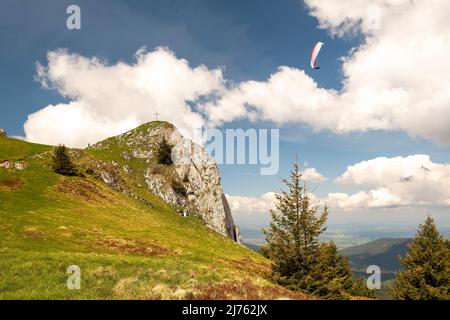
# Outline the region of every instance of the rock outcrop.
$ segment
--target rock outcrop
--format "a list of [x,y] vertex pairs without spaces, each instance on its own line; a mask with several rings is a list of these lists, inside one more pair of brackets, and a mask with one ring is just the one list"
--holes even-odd
[[0,168],[8,170],[12,169],[13,170],[23,171],[24,170],[27,168],[27,164],[23,161],[13,161],[5,160],[0,162]]
[[[112,166],[122,174],[126,176],[125,181],[134,181],[135,185],[143,187],[139,182],[144,180],[146,189],[163,199],[167,203],[181,207],[181,211],[196,214],[202,218],[205,224],[217,232],[234,240],[240,242],[239,228],[234,223],[229,206],[222,187],[220,173],[216,162],[211,159],[203,147],[183,137],[173,125],[165,122],[151,122],[118,136],[104,140],[90,147],[90,149],[101,152],[108,151],[120,155],[119,164],[114,160]],[[169,165],[159,164],[156,158],[158,148],[163,139],[173,146],[172,151],[173,164]],[[102,180],[111,185],[115,185],[117,179],[106,171],[99,174]]]

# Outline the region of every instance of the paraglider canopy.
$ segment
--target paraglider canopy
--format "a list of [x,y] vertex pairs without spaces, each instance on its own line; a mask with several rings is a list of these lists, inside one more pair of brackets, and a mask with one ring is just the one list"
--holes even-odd
[[311,68],[315,69],[319,69],[319,67],[317,64],[317,57],[321,49],[324,44],[325,43],[319,42],[317,42],[313,48],[312,51],[311,55],[311,59],[310,64],[311,64]]

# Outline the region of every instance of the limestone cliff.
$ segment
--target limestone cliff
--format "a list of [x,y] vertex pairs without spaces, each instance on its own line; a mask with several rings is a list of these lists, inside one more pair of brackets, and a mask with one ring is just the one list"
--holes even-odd
[[[138,199],[134,187],[145,188],[168,203],[179,207],[180,214],[189,212],[200,216],[208,226],[219,233],[240,243],[239,229],[234,223],[229,206],[222,187],[220,173],[217,165],[202,147],[183,137],[175,127],[167,122],[156,121],[141,126],[118,136],[107,139],[92,146],[88,149],[101,155],[107,153],[110,160],[112,152],[120,157],[110,163],[98,163],[93,170],[96,175],[107,183],[114,186],[130,196]],[[156,158],[158,148],[163,138],[172,146],[172,153],[173,165],[160,165]]]

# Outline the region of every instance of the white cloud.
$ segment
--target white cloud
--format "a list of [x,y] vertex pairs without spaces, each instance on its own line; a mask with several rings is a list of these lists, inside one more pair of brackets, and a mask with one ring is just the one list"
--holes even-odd
[[270,76],[267,82],[250,81],[242,83],[226,92],[220,99],[206,103],[203,107],[208,114],[209,120],[215,123],[229,122],[239,118],[248,118],[252,120],[260,118],[273,121],[281,125],[288,122],[304,122],[310,125],[315,129],[325,129],[329,127],[337,127],[340,111],[335,105],[338,95],[336,91],[317,88],[317,83],[302,70],[288,67],[280,67],[278,71]]
[[342,175],[336,179],[336,183],[368,187],[370,191],[361,191],[351,195],[343,193],[330,193],[326,199],[330,206],[346,209],[391,207],[396,206],[427,205],[450,205],[450,164],[441,164],[432,162],[429,156],[420,154],[403,157],[395,157],[391,158],[381,157],[361,162],[348,167]]
[[[228,201],[233,215],[268,215],[270,209],[274,209],[276,201],[275,192],[268,192],[263,194],[259,197],[254,197],[234,195],[226,195]],[[323,200],[316,197],[313,193],[309,193],[310,199],[312,203],[324,204]]]
[[329,193],[325,200],[328,205],[332,208],[338,208],[346,210],[356,209],[371,208],[385,208],[399,206],[407,204],[401,201],[402,200],[395,196],[391,194],[389,190],[385,188],[380,188],[375,190],[371,190],[367,192],[363,191],[358,192],[352,195],[349,195],[345,193]]
[[161,118],[173,123],[186,134],[201,126],[203,117],[189,107],[189,102],[194,102],[204,96],[215,94],[223,90],[224,82],[221,69],[208,70],[204,65],[193,68],[189,66],[186,60],[177,58],[174,53],[164,48],[159,48],[152,52],[146,52],[143,48],[136,53],[136,60],[132,65],[121,62],[111,65],[98,58],[88,58],[62,50],[48,52],[48,63],[47,67],[37,64],[37,78],[44,87],[56,89],[59,93],[72,101],[66,104],[50,105],[29,116],[24,126],[27,140],[51,144],[64,143],[68,145],[81,147],[132,128],[155,118],[152,113],[159,112]]
[[30,115],[24,126],[27,141],[37,142],[56,145],[62,143],[69,146],[80,147],[86,147],[88,143],[94,143],[107,137],[117,135],[137,126],[140,124],[138,120],[130,117],[123,120],[115,121],[107,117],[101,117],[97,118],[86,108],[82,102],[71,102],[67,104],[50,105]]
[[[377,26],[381,27],[382,22],[391,15],[401,13],[401,11],[408,10],[414,3],[410,0],[346,0],[337,2],[325,0],[303,0],[310,9],[310,14],[318,19],[320,28],[329,29],[332,34],[338,36],[342,36],[348,33],[360,32],[368,34],[378,31]],[[377,14],[381,20],[379,25],[373,23]]]
[[[328,29],[335,37],[351,33],[360,33],[365,40],[342,59],[343,87],[340,91],[322,88],[302,70],[283,65],[265,81],[247,81],[233,85],[226,83],[221,69],[208,69],[204,66],[190,67],[186,60],[177,58],[169,49],[159,48],[152,52],[141,50],[136,54],[136,61],[130,65],[122,62],[111,65],[98,58],[88,58],[62,50],[53,51],[48,54],[48,65],[37,67],[38,78],[43,85],[55,89],[69,99],[70,103],[47,107],[30,116],[24,126],[27,138],[33,141],[54,144],[62,142],[72,146],[83,146],[152,119],[155,111],[162,113],[161,117],[173,123],[185,133],[193,127],[199,127],[204,119],[212,126],[242,118],[269,120],[281,125],[288,123],[305,123],[315,131],[328,130],[338,134],[354,131],[379,130],[402,130],[413,136],[419,136],[443,144],[450,144],[450,60],[447,56],[450,51],[450,1],[436,0],[421,1],[399,0],[305,0],[311,15],[318,19],[320,27]],[[379,28],[370,28],[373,7],[380,12]],[[310,52],[304,52],[304,59],[308,58]],[[190,107],[193,102],[195,110]]]
[[[450,164],[433,163],[429,156],[419,154],[405,157],[380,157],[357,163],[348,167],[342,175],[335,179],[336,184],[360,187],[360,191],[350,194],[342,192],[332,192],[323,197],[310,193],[312,202],[317,202],[321,204],[327,204],[335,213],[337,209],[361,212],[362,209],[372,209],[425,206],[430,207],[450,207]],[[246,214],[267,214],[269,210],[275,204],[275,192],[270,192],[258,197],[233,196],[227,195],[232,212],[239,215]]]
[[233,214],[242,215],[267,214],[269,213],[269,209],[272,208],[275,201],[275,192],[269,192],[264,194],[259,197],[253,197],[233,195],[226,195],[228,201]]
[[[303,71],[283,66],[266,81],[249,81],[238,84],[217,100],[206,103],[204,107],[212,121],[220,123],[242,118],[271,120],[281,125],[290,122],[299,122],[307,124],[314,130],[328,129],[336,133],[381,129],[386,130],[402,130],[413,136],[420,136],[444,144],[450,144],[450,127],[447,122],[450,117],[450,60],[446,57],[450,51],[450,21],[448,17],[450,2],[439,0],[420,1],[398,0],[349,0],[343,1],[307,0],[306,4],[311,10],[311,14],[318,19],[321,27],[329,29],[333,35],[342,36],[350,31],[363,33],[364,41],[343,59],[343,89],[339,91],[320,88],[316,82]],[[379,29],[370,28],[371,12],[366,9],[371,6],[380,10]]]
[[306,181],[317,182],[325,181],[326,179],[321,173],[316,170],[316,168],[305,168],[302,173],[302,179]]

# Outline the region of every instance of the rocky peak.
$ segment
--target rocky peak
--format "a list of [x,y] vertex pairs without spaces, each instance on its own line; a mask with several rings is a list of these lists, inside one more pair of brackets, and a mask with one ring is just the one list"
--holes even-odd
[[[211,159],[203,147],[183,137],[177,129],[169,123],[161,121],[154,121],[115,137],[107,139],[90,147],[94,152],[113,152],[119,155],[112,165],[120,169],[121,173],[127,177],[125,181],[130,181],[129,177],[134,177],[134,183],[139,185],[142,180],[148,190],[170,204],[179,206],[181,215],[191,212],[200,216],[208,226],[217,232],[240,243],[239,229],[234,223],[229,206],[222,187],[220,173],[216,162]],[[160,144],[164,138],[172,147],[172,155],[173,165],[160,165],[155,157]],[[111,183],[114,179],[104,174],[106,183]]]

